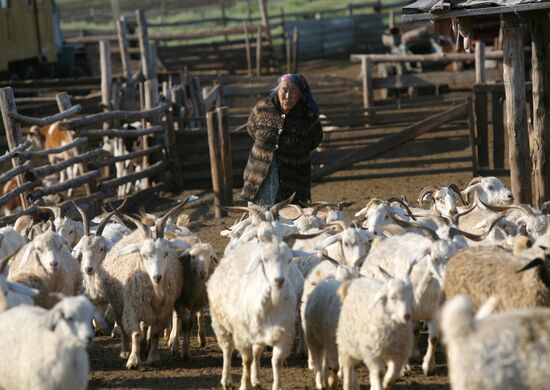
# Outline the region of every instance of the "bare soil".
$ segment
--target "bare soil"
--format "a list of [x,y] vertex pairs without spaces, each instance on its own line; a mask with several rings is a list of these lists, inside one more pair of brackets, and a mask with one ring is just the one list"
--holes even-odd
[[[331,175],[313,186],[312,193],[313,200],[339,201],[352,200],[356,202],[346,213],[350,218],[373,197],[381,198],[404,195],[414,202],[422,188],[429,185],[446,185],[454,182],[463,189],[472,178],[470,151],[466,124],[460,128],[452,128],[427,134],[414,141],[405,144],[380,158],[358,163],[349,169]],[[196,339],[192,339],[191,360],[186,362],[171,354],[165,342],[161,340],[161,354],[162,362],[159,367],[145,367],[136,371],[125,370],[125,361],[118,357],[119,340],[106,337],[98,337],[90,349],[91,371],[89,387],[93,389],[113,388],[158,389],[203,389],[218,388],[221,375],[222,355],[210,329],[206,348],[199,348]],[[186,211],[192,218],[191,228],[198,233],[202,240],[211,243],[220,255],[227,241],[218,233],[240,216],[235,215],[219,219],[214,219],[213,199],[211,193],[190,189],[174,194],[165,194],[147,205],[147,209],[154,212],[161,212],[171,206],[175,201],[193,193],[200,196],[200,200],[190,205]],[[412,372],[400,379],[393,388],[428,389],[449,389],[444,353],[440,347],[436,356],[438,364],[435,376],[425,378],[418,363],[412,365]],[[289,389],[314,389],[314,377],[307,367],[306,359],[299,358],[293,353],[288,359],[284,369],[282,383]],[[319,67],[321,73],[345,74],[354,79],[358,72],[358,66],[351,66],[346,62],[343,66]],[[270,353],[265,353],[262,361],[261,378],[264,388],[271,387],[271,374]],[[232,364],[235,383],[239,383],[241,368],[240,357],[235,357]],[[368,371],[364,366],[359,369],[361,388],[368,389]],[[424,353],[426,345],[426,333],[420,333],[420,347]],[[235,189],[234,197],[241,205],[239,191]]]

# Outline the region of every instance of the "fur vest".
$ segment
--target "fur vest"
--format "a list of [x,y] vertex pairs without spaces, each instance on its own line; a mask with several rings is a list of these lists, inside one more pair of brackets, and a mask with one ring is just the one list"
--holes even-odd
[[268,172],[270,165],[275,153],[279,177],[280,191],[282,199],[286,199],[296,191],[294,203],[311,201],[311,162],[310,153],[321,143],[323,136],[322,126],[318,116],[300,100],[288,115],[283,114],[278,101],[278,97],[275,95],[259,101],[253,109],[248,120],[247,130],[254,141],[244,173],[244,186],[241,194],[244,199],[252,201],[255,197]]

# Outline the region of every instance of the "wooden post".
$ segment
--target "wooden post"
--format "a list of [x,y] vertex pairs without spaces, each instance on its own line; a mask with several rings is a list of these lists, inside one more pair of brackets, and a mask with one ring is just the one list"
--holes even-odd
[[471,150],[472,160],[472,174],[475,178],[478,174],[477,154],[475,130],[474,112],[472,99],[468,96],[468,114],[467,112],[469,131],[469,138]]
[[487,95],[487,91],[481,90],[483,91],[475,91],[475,121],[476,133],[477,155],[477,161],[480,168],[487,169],[489,166],[488,135],[488,118]]
[[112,16],[114,21],[117,23],[120,15],[120,7],[119,0],[111,0]]
[[[144,103],[145,109],[150,109],[158,105],[159,101],[158,88],[158,82],[156,78],[149,80],[145,80],[144,84]],[[142,170],[148,169],[150,165],[149,156],[145,154],[142,161]],[[149,146],[149,141],[148,136],[143,136],[142,141],[143,149],[147,149]],[[150,179],[145,177],[145,187],[148,188],[150,187]],[[160,118],[152,118],[152,124],[157,124],[160,122]],[[155,139],[157,144],[161,144],[161,138],[157,135],[155,135]],[[160,157],[157,154],[156,157]]]
[[225,217],[227,213],[218,207],[222,204],[224,189],[221,155],[219,151],[219,133],[217,128],[218,124],[215,111],[206,112],[207,126],[208,142],[210,159],[212,182],[214,197],[214,202],[215,208],[214,207],[215,218]]
[[251,77],[252,75],[252,66],[251,51],[249,37],[248,27],[247,22],[244,22],[244,27],[245,47],[246,52],[247,68],[248,76]]
[[299,47],[299,32],[297,24],[294,28],[293,33],[293,53],[292,57],[293,63],[292,69],[293,67],[293,73],[298,73],[298,67]]
[[127,86],[130,86],[132,82],[132,77],[131,64],[129,52],[129,46],[127,36],[128,35],[127,22],[125,16],[121,16],[117,23],[117,31],[121,60],[123,71]]
[[287,73],[292,73],[292,48],[290,38],[286,38],[285,42],[286,50],[286,63]]
[[390,10],[389,13],[389,26],[390,30],[394,28],[395,26],[395,14],[394,10]]
[[533,126],[532,143],[533,147],[532,154],[533,158],[534,196],[533,202],[536,207],[540,207],[546,201],[550,200],[550,40],[550,21],[546,12],[532,13],[530,22],[532,41],[532,87],[533,109]]
[[111,110],[112,82],[111,49],[110,42],[106,40],[99,41],[101,80],[101,101],[104,111],[108,111]]
[[[72,104],[69,95],[65,92],[61,92],[56,95],[56,101],[60,112],[64,112],[72,107]],[[84,188],[87,196],[92,195],[95,191],[96,186],[95,182],[88,182],[84,184]],[[79,170],[81,175],[83,175],[86,173],[86,169],[85,164],[81,163],[76,164]],[[76,155],[81,154],[77,146],[73,149]]]
[[268,41],[269,47],[273,48],[272,43],[271,31],[268,14],[266,0],[258,0],[259,4],[259,8],[261,19],[261,25],[265,28],[266,34]]
[[172,173],[176,182],[176,186],[180,187],[182,184],[181,170],[182,172],[181,163],[179,157],[179,153],[177,149],[177,143],[174,125],[175,116],[179,116],[177,100],[175,86],[166,92],[167,96],[170,96],[171,104],[171,108],[166,113],[165,120],[169,145],[167,145],[169,154],[171,161]]
[[493,165],[495,170],[504,169],[505,143],[504,116],[503,104],[504,102],[504,93],[497,91],[492,91],[492,112],[493,134]]
[[363,102],[364,108],[368,108],[374,106],[374,95],[373,84],[372,71],[373,65],[371,59],[367,56],[363,56],[361,59],[361,70],[363,81]]
[[228,116],[229,112],[228,107],[218,107],[216,110],[218,122],[219,142],[220,149],[219,150],[221,155],[220,158],[222,165],[223,173],[224,205],[233,205],[233,184],[232,161],[232,156],[229,123],[229,118]]
[[503,76],[506,98],[507,128],[509,143],[509,156],[512,192],[516,203],[528,203],[532,202],[531,191],[531,163],[530,159],[525,104],[526,106],[525,75],[523,41],[523,33],[521,24],[518,16],[513,14],[504,14],[503,19]]
[[256,74],[259,78],[261,75],[261,58],[262,42],[261,31],[261,27],[258,27],[256,43]]
[[348,3],[347,5],[347,9],[348,17],[352,17],[353,15],[353,3]]
[[475,64],[476,84],[483,84],[486,82],[485,69],[485,46],[484,42],[478,41],[475,48]]
[[141,64],[142,72],[146,80],[149,80],[157,77],[156,72],[156,59],[153,57],[148,36],[148,31],[146,15],[144,10],[140,9],[135,11],[136,15],[136,19],[138,26],[138,37],[141,56]]
[[[13,91],[11,87],[0,88],[0,111],[2,115],[9,150],[12,150],[24,141],[21,131],[19,123],[11,118],[9,115],[10,112],[17,112]],[[27,209],[30,204],[26,198],[26,193],[21,193],[20,198],[21,204],[23,209]],[[17,168],[22,165],[20,156],[16,156],[11,159],[13,168]],[[21,174],[17,176],[17,183],[20,187],[24,182],[24,176]]]

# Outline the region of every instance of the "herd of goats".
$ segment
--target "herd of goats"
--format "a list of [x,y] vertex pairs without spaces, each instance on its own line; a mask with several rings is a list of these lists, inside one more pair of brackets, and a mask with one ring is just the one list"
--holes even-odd
[[[297,339],[296,353],[306,358],[317,389],[336,388],[340,379],[344,389],[359,388],[355,367],[362,362],[368,367],[371,389],[386,389],[411,369],[409,362],[420,358],[425,376],[435,372],[435,349],[441,339],[446,349],[450,383],[453,389],[543,389],[550,383],[550,308],[550,259],[545,252],[550,242],[550,219],[544,210],[513,204],[513,195],[496,177],[475,178],[463,191],[455,185],[423,188],[416,208],[404,197],[373,199],[349,221],[345,217],[346,204],[315,203],[302,207],[291,204],[292,197],[267,209],[258,206],[234,207],[228,211],[245,211],[241,219],[220,234],[229,240],[220,261],[211,245],[203,242],[189,228],[189,217],[181,210],[196,197],[188,197],[160,218],[141,209],[141,216],[126,213],[123,206],[90,220],[80,208],[81,221],[65,218],[55,206],[41,209],[54,217],[38,224],[27,216],[0,230],[0,358],[0,389],[85,389],[89,374],[88,345],[102,328],[120,335],[120,355],[129,369],[160,362],[159,339],[165,337],[171,350],[185,359],[193,359],[189,350],[191,329],[196,317],[200,347],[206,344],[204,316],[208,310],[212,327],[223,354],[222,388],[234,388],[230,362],[236,349],[242,358],[240,389],[260,388],[260,358],[266,346],[272,348],[273,389],[282,389],[281,370]],[[428,347],[422,359],[414,337],[422,322],[428,328]]]

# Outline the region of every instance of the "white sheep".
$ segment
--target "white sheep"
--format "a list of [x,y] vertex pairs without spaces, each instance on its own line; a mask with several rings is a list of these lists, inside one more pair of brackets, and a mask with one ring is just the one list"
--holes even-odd
[[54,217],[53,225],[55,230],[64,238],[68,247],[72,250],[80,240],[84,233],[83,223],[80,221],[75,221],[67,217],[62,215],[62,210],[60,207],[48,206],[37,206],[38,209],[44,211],[49,211],[53,213]]
[[414,301],[413,287],[408,279],[389,278],[384,282],[370,278],[361,278],[342,284],[338,290],[338,295],[343,301],[336,334],[340,361],[342,366],[344,390],[350,390],[354,388],[355,377],[354,368],[360,362],[364,362],[368,366],[371,389],[376,390],[386,389],[393,384],[400,374],[402,368],[406,363],[411,352],[413,336],[411,318]]
[[232,386],[230,370],[232,353],[236,347],[241,355],[243,362],[243,372],[241,380],[241,388],[255,387],[259,386],[259,371],[260,357],[266,345],[272,346],[273,390],[282,388],[280,381],[282,365],[291,350],[295,332],[297,300],[295,287],[289,280],[289,270],[293,253],[285,242],[253,242],[243,244],[223,257],[207,284],[207,288],[212,325],[223,354],[222,388],[226,389]]
[[81,281],[79,263],[74,259],[61,236],[52,230],[48,230],[37,236],[30,242],[25,245],[17,254],[11,263],[8,275],[9,280],[17,280],[20,274],[25,273],[29,273],[37,276],[42,279],[47,287],[47,291],[51,293],[57,292],[66,295],[76,295],[80,289]]
[[93,338],[92,319],[103,321],[94,306],[85,298],[81,296],[65,298],[49,311],[34,306],[19,306],[0,314],[0,350],[9,352],[0,355],[0,388],[13,390],[34,389],[86,389],[88,380],[89,362],[86,346]]
[[[168,240],[164,239],[164,229],[168,217],[180,210],[189,198],[176,206],[156,222],[155,238],[152,237],[150,229],[142,224],[140,220],[127,217],[140,228],[118,242],[108,254],[99,270],[107,300],[112,307],[117,324],[121,327],[121,357],[127,359],[126,368],[131,369],[136,368],[141,364],[140,351],[140,343],[144,336],[139,323],[143,321],[146,326],[150,327],[151,335],[151,343],[147,360],[148,365],[161,361],[158,349],[159,336],[162,330],[170,325],[174,303],[181,292],[182,284],[182,268],[174,248]],[[129,343],[131,338],[131,352]]]
[[488,389],[503,389],[518,390],[547,388],[550,381],[550,339],[547,332],[550,327],[550,308],[533,308],[509,311],[487,316],[481,319],[474,318],[474,308],[468,297],[460,294],[445,304],[442,310],[441,321],[443,340],[446,345],[450,384],[453,390]]
[[331,264],[336,270],[326,275],[319,266],[306,281],[306,286],[314,289],[306,295],[304,290],[304,296],[301,307],[301,316],[304,335],[308,350],[308,366],[314,370],[316,387],[320,389],[329,387],[334,388],[337,384],[337,373],[339,367],[336,340],[336,332],[341,306],[341,302],[337,295],[337,290],[343,281],[353,279],[358,276],[358,272],[354,272],[341,266],[336,267]]

